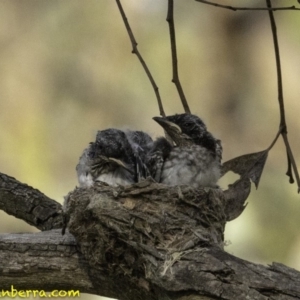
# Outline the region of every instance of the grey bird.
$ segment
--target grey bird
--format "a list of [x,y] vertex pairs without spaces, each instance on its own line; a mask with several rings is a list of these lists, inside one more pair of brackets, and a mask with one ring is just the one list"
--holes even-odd
[[[159,182],[169,185],[189,185],[196,188],[205,187],[217,187],[217,182],[220,177],[220,171],[222,155],[222,150],[221,141],[213,137],[211,133],[207,131],[206,125],[198,116],[184,113],[165,117],[155,117],[153,118],[168,134],[176,145],[169,147],[165,154],[166,157],[163,164],[160,177]],[[166,144],[161,147],[166,149]]]
[[169,155],[173,147],[168,141],[167,139],[163,137],[159,137],[152,145],[151,149],[149,149],[145,158],[145,162],[146,164],[151,177],[157,182],[160,182],[164,163],[167,158]]
[[150,173],[147,166],[145,162],[147,153],[153,148],[153,141],[151,137],[146,133],[142,131],[136,131],[126,130],[125,133],[134,154],[135,160],[135,165],[136,181],[138,182],[150,176]]
[[126,135],[123,131],[116,129],[105,129],[107,130],[98,131],[95,142],[90,143],[88,147],[84,151],[79,160],[79,162],[76,168],[79,184],[82,187],[91,187],[95,181],[103,181],[113,186],[122,185],[126,185],[134,183],[137,181],[136,166],[136,159],[132,148],[128,140]]

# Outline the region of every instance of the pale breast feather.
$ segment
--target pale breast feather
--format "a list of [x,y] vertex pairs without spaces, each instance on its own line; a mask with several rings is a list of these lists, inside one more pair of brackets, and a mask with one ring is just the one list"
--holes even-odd
[[220,163],[219,158],[214,157],[212,153],[205,148],[197,145],[195,145],[187,149],[183,149],[179,147],[175,147],[171,152],[163,167],[161,182],[168,185],[190,185],[196,188],[203,187],[215,187],[220,175]]

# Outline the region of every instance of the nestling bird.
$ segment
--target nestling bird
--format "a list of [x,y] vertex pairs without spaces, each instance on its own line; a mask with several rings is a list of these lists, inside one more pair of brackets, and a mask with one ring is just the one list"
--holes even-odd
[[146,133],[142,131],[136,131],[127,130],[125,133],[131,147],[133,151],[135,159],[135,165],[136,169],[135,170],[137,182],[138,182],[150,176],[150,173],[147,166],[145,161],[147,153],[153,148],[153,141],[151,137]]
[[151,148],[147,153],[146,157],[145,158],[145,162],[149,171],[150,175],[155,181],[160,182],[164,163],[167,158],[169,155],[173,147],[172,146],[167,140],[166,138],[162,137],[160,137],[153,143]]
[[111,185],[125,185],[137,182],[151,175],[145,163],[145,157],[147,152],[152,148],[153,142],[152,138],[146,133],[142,131],[133,131],[129,130],[123,131],[116,129],[105,129],[107,130],[98,131],[95,142],[90,143],[89,147],[85,149],[76,168],[80,186],[90,186],[96,181],[103,181]]
[[[218,179],[220,178],[220,172],[222,153],[221,141],[213,137],[211,133],[207,131],[206,126],[200,118],[194,115],[185,113],[164,117],[155,117],[153,118],[167,133],[176,145],[167,148],[159,182],[169,185],[190,185],[196,188],[203,187],[216,187]],[[166,143],[162,146],[166,150]]]
[[96,181],[102,181],[114,186],[119,185],[126,185],[131,184],[137,181],[136,166],[136,160],[134,152],[128,140],[126,135],[123,131],[116,129],[105,129],[107,130],[98,131],[95,142],[92,142],[84,151],[76,168],[79,184],[82,187],[89,187]]

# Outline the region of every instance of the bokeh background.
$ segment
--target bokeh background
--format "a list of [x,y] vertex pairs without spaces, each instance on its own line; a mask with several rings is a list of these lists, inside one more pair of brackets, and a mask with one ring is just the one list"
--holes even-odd
[[[113,127],[145,130],[154,137],[162,135],[162,130],[151,118],[159,114],[154,92],[136,56],[131,54],[131,45],[115,1],[83,0],[64,1],[56,0],[0,0],[0,171],[40,190],[48,196],[61,202],[66,194],[77,185],[75,168],[82,151],[95,136],[97,130]],[[270,24],[267,12],[232,11],[213,7],[194,1],[183,1],[175,0],[175,14],[180,78],[192,112],[200,116],[214,135],[223,141],[224,161],[240,155],[265,149],[273,139],[279,126],[279,113],[277,97],[276,70]],[[245,212],[237,219],[229,223],[226,230],[227,251],[237,256],[258,263],[269,264],[275,260],[300,270],[300,200],[296,185],[290,185],[286,174],[286,156],[283,143],[280,138],[269,155],[258,191],[253,187]],[[142,54],[159,87],[166,114],[183,113],[177,92],[171,80],[171,61],[168,28],[166,20],[167,0],[123,0],[123,5]],[[286,113],[290,142],[300,168],[300,144],[299,140],[300,120],[299,86],[300,68],[300,11],[277,11],[275,15],[277,23],[282,65]],[[4,233],[37,231],[23,222],[0,211],[0,230]],[[242,5],[265,6],[265,1],[245,1]],[[275,1],[277,5],[297,5],[296,1]],[[232,176],[221,181],[222,187],[236,178]],[[241,1],[227,1],[232,5],[241,5]]]

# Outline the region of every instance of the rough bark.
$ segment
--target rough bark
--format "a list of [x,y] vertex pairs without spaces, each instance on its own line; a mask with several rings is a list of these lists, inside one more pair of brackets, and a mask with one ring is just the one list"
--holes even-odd
[[[59,229],[33,234],[22,234],[0,235],[0,281],[2,289],[10,289],[11,284],[20,289],[37,289],[50,290],[54,289],[75,290],[126,300],[131,299],[182,299],[300,299],[300,273],[279,263],[266,266],[255,264],[235,257],[223,251],[223,234],[226,221],[231,219],[244,209],[241,199],[235,207],[233,198],[246,196],[250,184],[243,179],[239,184],[233,185],[231,191],[223,193],[220,189],[211,189],[195,190],[187,186],[169,187],[147,181],[132,186],[114,188],[99,183],[88,189],[77,188],[66,197],[65,208],[69,222],[69,229],[75,238],[69,233],[62,237]],[[9,192],[9,197],[15,198],[16,207],[21,198],[21,208],[25,202],[32,206],[29,194],[33,193],[43,207],[48,207],[49,199],[36,190],[24,185],[22,193]],[[0,202],[5,204],[10,182],[13,187],[20,185],[10,178],[6,185],[0,182]],[[17,217],[31,221],[27,214],[19,213],[15,210]],[[57,205],[56,216],[59,216],[61,208]],[[34,220],[40,218],[38,213]],[[245,192],[241,193],[241,185]],[[228,212],[235,209],[233,214]]]
[[[175,262],[164,275],[164,284],[167,288],[163,297],[163,291],[155,286],[147,292],[150,287],[149,280],[139,280],[139,286],[130,290],[126,284],[131,276],[127,275],[119,276],[117,282],[109,275],[106,269],[93,269],[77,249],[75,240],[69,232],[64,236],[60,235],[60,230],[53,230],[41,233],[0,235],[0,277],[1,289],[10,290],[11,283],[17,289],[28,289],[51,290],[55,289],[74,290],[106,296],[117,297],[121,299],[221,299],[300,299],[300,273],[297,271],[280,264],[273,264],[268,267],[251,263],[235,257],[215,247],[210,247],[199,253],[189,253],[183,256],[180,261]],[[182,287],[183,283],[186,290],[180,292],[176,287],[179,283]],[[197,295],[196,291],[204,295]]]
[[41,230],[48,230],[62,227],[61,204],[49,198],[38,190],[31,187],[18,181],[14,178],[0,172],[0,209],[11,215],[23,220],[29,224]]
[[62,237],[60,229],[38,233],[14,234],[4,234],[0,235],[0,259],[1,263],[0,268],[0,275],[1,289],[5,290],[9,290],[12,283],[16,289],[42,289],[46,290],[61,289],[71,290],[76,289],[87,292],[93,292],[94,290],[88,276],[87,269],[87,264],[85,260],[77,250],[77,244],[73,236],[69,234]]
[[[76,189],[66,197],[66,210],[70,214],[69,229],[76,238],[83,254],[93,268],[104,269],[114,281],[126,276],[138,290],[144,289],[149,292],[147,299],[202,299],[204,295],[209,299],[300,299],[299,273],[280,264],[274,264],[268,267],[251,263],[235,257],[223,251],[223,234],[226,220],[233,217],[225,213],[232,204],[232,197],[226,198],[221,189],[206,189],[196,190],[186,186],[169,187],[146,181],[133,186],[113,188],[99,183],[88,189]],[[117,298],[130,299],[124,290]],[[244,178],[240,183],[245,186]]]

